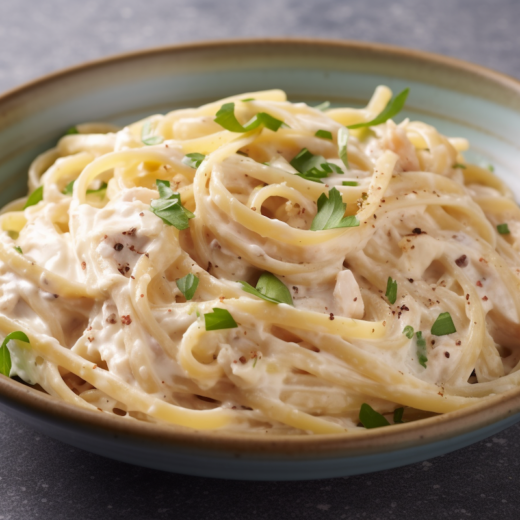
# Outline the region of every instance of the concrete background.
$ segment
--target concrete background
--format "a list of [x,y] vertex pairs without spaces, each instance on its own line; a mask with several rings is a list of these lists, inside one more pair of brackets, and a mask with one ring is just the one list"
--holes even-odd
[[[400,519],[519,519],[520,426],[513,427],[495,437],[455,453],[403,468],[351,478],[295,483],[255,483],[212,480],[169,474],[119,463],[69,447],[29,429],[0,413],[0,520],[25,519],[147,519],[165,518],[242,520],[251,519]],[[513,0],[474,1],[368,0],[357,2],[334,0],[309,1],[263,0],[257,3],[234,0],[169,0],[82,0],[0,0],[0,92],[31,79],[73,64],[119,52],[167,44],[200,40],[262,36],[308,36],[376,41],[432,51],[476,62],[520,78],[520,2]]]

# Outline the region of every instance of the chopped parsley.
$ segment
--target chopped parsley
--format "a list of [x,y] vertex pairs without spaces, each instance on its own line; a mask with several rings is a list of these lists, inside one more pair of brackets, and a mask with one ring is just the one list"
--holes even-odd
[[16,246],[14,246],[14,248],[19,254],[23,254],[23,252],[21,248],[22,247]]
[[262,125],[275,132],[282,126],[283,121],[275,118],[269,114],[264,112],[259,112],[245,125],[241,125],[234,114],[235,104],[231,102],[232,103],[225,103],[217,112],[214,121],[225,129],[233,132],[242,133],[250,131],[255,129]]
[[338,131],[338,153],[340,158],[348,170],[349,167],[348,158],[348,152],[347,147],[349,136],[349,130],[345,127],[341,127]]
[[322,130],[318,130],[315,134],[316,137],[332,140],[333,138],[332,134],[330,131]]
[[358,182],[354,181],[343,181],[342,184],[344,186],[358,186],[359,184]]
[[427,355],[426,342],[422,336],[422,332],[418,331],[416,334],[417,353],[419,364],[426,368],[426,364],[428,360]]
[[510,234],[510,231],[507,223],[503,223],[498,225],[497,224],[497,229],[498,233],[503,235],[508,234]]
[[254,295],[265,300],[276,304],[281,303],[285,303],[289,305],[293,305],[292,297],[289,290],[284,283],[279,280],[276,276],[268,272],[264,272],[260,277],[255,288],[246,282],[242,281],[238,282],[242,285],[244,291]]
[[194,218],[194,214],[181,205],[181,201],[180,194],[171,190],[169,181],[157,179],[156,182],[159,192],[160,198],[151,201],[150,209],[154,214],[160,218],[168,225],[172,225],[180,230],[189,228],[189,219]]
[[24,209],[37,204],[41,201],[43,200],[43,185],[33,191],[29,196],[23,208]]
[[327,162],[323,156],[319,155],[313,155],[307,148],[303,148],[289,163],[299,172],[297,175],[307,180],[321,183],[320,179],[328,177],[332,172],[343,174],[343,172],[340,167],[332,163]]
[[487,167],[488,170],[493,173],[495,170],[494,166],[490,164]]
[[67,129],[65,133],[62,135],[70,135],[79,134],[79,132],[76,126],[71,126],[71,127]]
[[371,406],[364,402],[361,406],[359,414],[359,420],[363,425],[367,429],[382,427],[390,425],[389,421],[381,414],[374,410]]
[[76,180],[71,180],[62,191],[63,194],[66,195],[72,195],[73,193],[73,188],[75,181]]
[[178,288],[182,293],[188,301],[192,299],[196,291],[199,282],[199,278],[191,273],[177,280],[176,284]]
[[439,315],[434,323],[431,328],[431,334],[437,336],[441,336],[451,334],[457,332],[451,316],[449,312],[444,312]]
[[147,122],[143,124],[141,132],[141,141],[146,145],[150,146],[160,144],[164,141],[163,137],[159,135],[153,135],[153,131],[151,121],[147,121]]
[[182,160],[182,164],[183,164],[192,168],[197,169],[205,158],[206,156],[202,154],[198,153],[188,153]]
[[22,341],[29,344],[29,339],[26,334],[20,331],[16,331],[7,335],[4,340],[0,348],[0,373],[8,377],[9,377],[12,365],[11,360],[10,352],[7,346],[10,340],[15,340]]
[[406,88],[396,96],[391,99],[381,113],[372,120],[367,122],[363,122],[347,126],[349,129],[353,129],[367,127],[376,126],[381,124],[392,118],[400,112],[403,108],[409,93],[409,88]]
[[408,325],[403,329],[403,332],[402,332],[408,339],[412,339],[414,335],[414,330],[412,326]]
[[205,323],[205,327],[206,331],[222,330],[223,329],[237,328],[238,326],[236,322],[231,315],[226,309],[217,308],[213,308],[213,313],[204,314]]
[[94,189],[87,189],[86,194],[89,195],[99,195],[102,199],[105,195],[107,187],[107,183],[106,182],[102,182],[99,187],[100,188]]
[[350,227],[356,227],[360,225],[359,221],[355,215],[344,217],[345,210],[347,205],[342,200],[341,194],[336,188],[332,188],[329,192],[329,198],[323,193],[318,199],[317,203],[318,211],[311,224],[310,230],[314,231]]
[[404,411],[404,407],[399,407],[401,408],[397,408],[394,410],[393,419],[394,424],[402,424],[403,422],[402,418],[403,416]]
[[248,98],[240,100],[243,102],[248,102],[253,101],[256,99],[254,98]]
[[460,169],[466,169],[466,165],[465,165],[461,163],[456,163],[451,166],[455,169],[459,168]]
[[396,302],[397,296],[397,281],[394,280],[390,277],[388,277],[387,284],[386,292],[385,295],[390,303],[393,304]]

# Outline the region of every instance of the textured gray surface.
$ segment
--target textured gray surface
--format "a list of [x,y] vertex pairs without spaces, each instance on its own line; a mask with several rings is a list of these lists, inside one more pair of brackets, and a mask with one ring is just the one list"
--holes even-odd
[[[119,463],[75,449],[45,437],[0,414],[0,519],[159,519],[163,518],[208,519],[362,519],[511,519],[520,517],[519,466],[520,426],[513,427],[495,437],[455,453],[420,464],[360,477],[299,483],[256,483],[221,481],[172,475]],[[362,2],[330,1],[265,0],[255,3],[236,0],[146,0],[80,0],[0,0],[0,92],[53,70],[109,54],[158,45],[196,40],[254,36],[310,36],[378,41],[437,52],[470,60],[520,78],[520,30],[520,2],[513,0],[476,1],[366,0]]]

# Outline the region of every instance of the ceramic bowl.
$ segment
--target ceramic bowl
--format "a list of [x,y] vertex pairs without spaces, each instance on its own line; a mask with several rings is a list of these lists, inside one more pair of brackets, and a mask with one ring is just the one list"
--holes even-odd
[[[494,165],[497,173],[519,193],[520,82],[495,72],[450,58],[388,46],[352,42],[272,39],[204,43],[161,48],[108,58],[52,74],[0,96],[0,205],[26,193],[26,171],[33,157],[52,146],[67,127],[80,122],[97,120],[125,124],[152,113],[200,104],[237,93],[272,88],[285,89],[290,100],[314,103],[330,100],[333,104],[364,105],[377,85],[386,84],[396,92],[410,86],[410,95],[402,115],[431,123],[447,135],[467,137],[473,145],[468,160]],[[0,375],[0,409],[45,434],[75,446],[118,460],[179,473],[224,478],[263,480],[311,479],[352,475],[404,465],[444,454],[490,436],[520,420],[520,388],[490,399],[471,408],[402,425],[364,431],[351,436],[329,435],[274,437],[197,431],[138,422],[78,408]]]

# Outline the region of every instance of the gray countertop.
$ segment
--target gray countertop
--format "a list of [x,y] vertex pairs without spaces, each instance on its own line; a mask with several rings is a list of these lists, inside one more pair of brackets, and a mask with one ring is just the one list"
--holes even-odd
[[[520,517],[520,494],[517,487],[520,476],[520,426],[514,426],[492,438],[462,450],[415,465],[357,477],[296,483],[265,483],[222,481],[171,474],[127,465],[84,452],[48,438],[0,413],[0,520],[23,519],[160,519],[164,518],[203,519],[375,519],[511,519]],[[0,92],[56,69],[111,54],[165,44],[212,39],[271,36],[301,36],[379,41],[459,57],[520,77],[520,2],[513,0],[438,0],[434,2],[423,0],[365,0],[361,2],[334,0],[263,0],[257,3],[235,0],[144,0],[39,0],[0,1]]]

